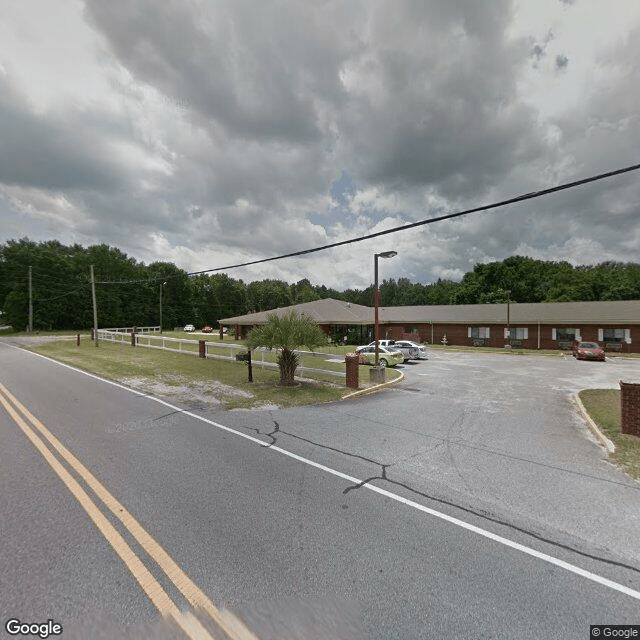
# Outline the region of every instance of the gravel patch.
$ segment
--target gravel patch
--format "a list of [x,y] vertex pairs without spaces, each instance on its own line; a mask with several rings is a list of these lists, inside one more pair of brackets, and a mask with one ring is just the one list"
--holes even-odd
[[135,389],[151,395],[173,398],[188,403],[195,403],[207,405],[214,404],[220,404],[225,398],[236,397],[250,398],[254,396],[250,393],[216,381],[198,382],[188,381],[180,376],[162,376],[152,380],[141,377],[129,377],[121,379],[123,383]]

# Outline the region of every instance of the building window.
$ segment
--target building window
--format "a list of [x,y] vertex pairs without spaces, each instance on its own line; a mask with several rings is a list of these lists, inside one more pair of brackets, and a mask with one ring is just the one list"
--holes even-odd
[[488,339],[490,336],[490,327],[468,327],[468,337],[475,339]]
[[598,329],[598,341],[602,343],[603,341],[606,350],[615,351],[621,351],[623,342],[629,344],[631,343],[630,329]]
[[602,341],[609,342],[622,342],[625,336],[624,329],[604,329],[602,332]]
[[552,340],[563,341],[580,341],[581,339],[580,330],[576,328],[552,328]]
[[575,341],[581,341],[580,329],[574,328],[552,328],[552,339],[558,342],[559,349],[570,349]]
[[[513,340],[524,340],[528,339],[528,327],[510,327],[510,338]],[[507,330],[505,327],[505,339],[507,336]]]

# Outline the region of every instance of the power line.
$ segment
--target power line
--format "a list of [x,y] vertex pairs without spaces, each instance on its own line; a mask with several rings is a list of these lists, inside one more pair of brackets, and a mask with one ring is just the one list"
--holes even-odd
[[50,298],[42,299],[36,297],[35,301],[39,303],[49,302],[55,300],[75,294],[85,289],[87,285],[86,282],[79,287],[69,292],[58,295]]
[[[213,272],[224,271],[313,253],[336,247],[343,246],[426,225],[445,220],[459,217],[529,200],[594,182],[640,169],[640,163],[568,183],[521,195],[494,203],[443,215],[395,227],[374,233],[324,245],[308,249],[266,258],[188,273],[185,275],[190,276],[200,275]],[[183,276],[186,274],[175,274],[149,279],[117,282],[113,281],[96,281],[96,284],[121,284],[150,283],[154,281],[165,280]]]
[[628,172],[640,169],[640,164],[628,167],[542,190],[525,194],[495,203],[444,215],[404,225],[343,241],[333,243],[314,248],[248,262],[190,273],[187,275],[197,275],[215,271],[228,270],[277,260],[290,257],[295,257],[350,244],[410,229],[448,219],[497,208],[502,206],[532,199],[585,184]]

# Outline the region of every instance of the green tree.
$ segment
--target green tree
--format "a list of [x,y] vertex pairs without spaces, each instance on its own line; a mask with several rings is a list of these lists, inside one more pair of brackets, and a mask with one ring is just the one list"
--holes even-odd
[[421,296],[412,303],[415,305],[451,305],[456,292],[460,287],[460,283],[449,280],[443,280],[439,278],[437,282],[423,286]]
[[290,286],[290,289],[293,303],[296,304],[304,303],[314,301],[320,299],[318,294],[310,283],[308,279],[305,278]]
[[280,372],[280,385],[285,386],[294,386],[295,372],[299,362],[299,357],[294,351],[303,345],[312,351],[314,347],[328,343],[328,338],[315,322],[303,315],[298,315],[294,309],[290,313],[280,316],[273,314],[269,315],[267,323],[256,327],[249,332],[247,339],[247,345],[250,350],[260,346],[281,350],[277,360]]
[[242,280],[235,280],[224,273],[211,275],[210,277],[216,301],[216,307],[212,310],[214,315],[212,324],[215,325],[220,318],[226,318],[244,314],[248,312],[247,292],[247,288],[245,284]]
[[293,303],[290,289],[288,284],[279,280],[266,279],[264,280],[251,282],[247,287],[247,296],[249,305],[252,311],[265,311],[273,309],[292,305]]

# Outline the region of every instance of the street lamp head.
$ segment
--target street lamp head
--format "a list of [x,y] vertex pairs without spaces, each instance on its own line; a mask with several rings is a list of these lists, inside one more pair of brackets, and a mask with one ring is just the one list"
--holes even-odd
[[397,252],[395,251],[386,251],[388,252],[383,252],[375,255],[379,256],[377,257],[387,258],[391,258],[397,255]]

